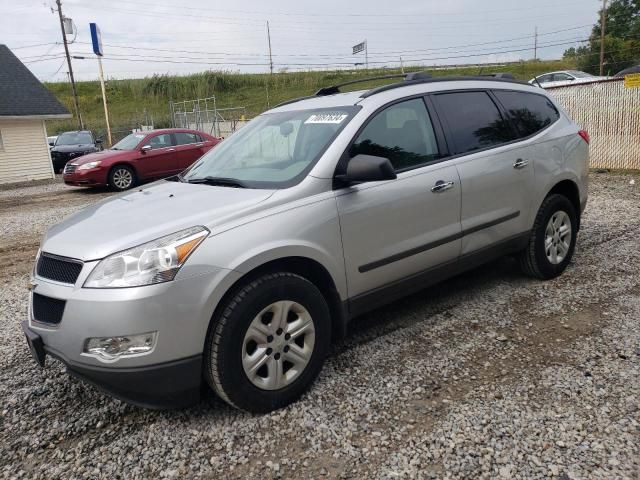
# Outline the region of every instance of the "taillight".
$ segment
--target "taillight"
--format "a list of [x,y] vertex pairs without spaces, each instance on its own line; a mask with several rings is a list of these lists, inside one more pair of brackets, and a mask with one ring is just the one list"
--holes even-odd
[[585,130],[580,130],[578,133],[578,134],[588,145],[590,142],[590,138],[589,133]]

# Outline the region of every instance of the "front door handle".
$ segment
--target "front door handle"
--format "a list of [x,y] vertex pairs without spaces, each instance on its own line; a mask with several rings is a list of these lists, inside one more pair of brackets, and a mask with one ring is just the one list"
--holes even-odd
[[169,148],[168,151],[170,152],[175,151],[175,148]]
[[515,163],[513,164],[513,168],[517,169],[521,169],[527,166],[529,162],[522,159],[517,159]]
[[438,180],[435,184],[431,189],[431,191],[435,193],[439,193],[447,190],[452,188],[454,186],[454,182],[452,181],[448,181],[446,182],[442,180]]

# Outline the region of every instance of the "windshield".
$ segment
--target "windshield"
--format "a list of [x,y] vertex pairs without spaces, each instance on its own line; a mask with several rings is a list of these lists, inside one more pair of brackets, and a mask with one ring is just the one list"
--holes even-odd
[[571,75],[577,78],[589,78],[594,76],[590,74],[585,72],[579,71],[568,71]]
[[249,188],[284,188],[297,184],[313,166],[325,149],[356,112],[358,107],[349,106],[327,109],[317,109],[265,114],[258,117],[211,150],[193,165],[183,176],[184,181],[196,181],[210,177],[236,181]]
[[116,150],[132,150],[144,139],[146,135],[141,133],[134,133],[127,136],[121,140],[111,147],[111,149]]
[[90,144],[94,144],[93,139],[90,133],[86,132],[65,132],[58,136],[56,141],[56,145],[69,145]]

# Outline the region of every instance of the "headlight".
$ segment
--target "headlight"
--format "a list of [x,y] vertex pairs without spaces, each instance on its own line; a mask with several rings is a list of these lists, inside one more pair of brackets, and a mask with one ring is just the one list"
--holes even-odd
[[148,285],[171,281],[189,256],[205,238],[209,234],[209,230],[201,226],[195,226],[141,245],[128,250],[113,254],[100,261],[84,283],[84,288],[118,288]]
[[100,165],[101,163],[101,161],[92,161],[78,166],[77,170],[88,170],[96,167]]

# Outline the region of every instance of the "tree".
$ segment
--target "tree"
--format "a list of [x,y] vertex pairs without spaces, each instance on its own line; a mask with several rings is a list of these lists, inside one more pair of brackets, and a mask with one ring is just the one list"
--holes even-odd
[[[604,60],[605,73],[612,75],[623,69],[640,63],[640,0],[612,0],[606,8],[606,26],[604,44],[605,55]],[[593,26],[588,45],[576,49],[572,47],[564,52],[563,58],[576,58],[578,69],[597,74],[599,70],[601,34],[601,12],[599,12],[597,23]]]

